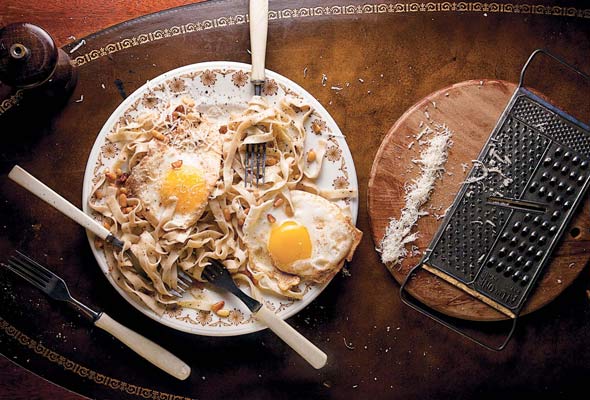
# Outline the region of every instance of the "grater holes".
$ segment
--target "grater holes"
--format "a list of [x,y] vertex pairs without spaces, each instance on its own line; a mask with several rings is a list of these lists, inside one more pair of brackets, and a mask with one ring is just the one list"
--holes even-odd
[[575,239],[579,237],[581,233],[581,232],[580,228],[576,227],[575,227],[570,230],[570,236]]

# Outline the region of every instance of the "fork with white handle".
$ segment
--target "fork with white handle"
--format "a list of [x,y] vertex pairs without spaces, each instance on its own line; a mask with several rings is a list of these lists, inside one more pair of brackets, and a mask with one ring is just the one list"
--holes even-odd
[[246,305],[256,318],[268,326],[271,330],[315,368],[319,369],[325,366],[327,361],[327,355],[310,341],[261,303],[243,292],[238,288],[230,274],[225,267],[220,261],[213,259],[209,259],[209,265],[205,266],[202,275],[207,281],[216,286],[223,288],[236,296]]
[[[249,18],[251,57],[252,66],[251,73],[251,81],[254,86],[255,96],[261,96],[263,86],[265,82],[265,60],[268,26],[268,0],[249,0]],[[244,162],[244,183],[246,187],[265,183],[266,155],[267,143],[247,143]]]
[[168,351],[148,339],[119,323],[103,312],[97,312],[72,297],[65,282],[58,276],[31,258],[22,253],[17,251],[15,255],[10,257],[6,264],[0,263],[4,267],[21,277],[53,299],[69,303],[90,319],[98,327],[108,332],[148,361],[179,380],[185,380],[190,375],[191,369],[188,365]]
[[[14,166],[8,177],[23,187],[102,239],[116,246],[122,246],[119,241],[110,231],[31,175],[19,166]],[[268,309],[254,304],[255,309],[250,308],[253,303],[247,303],[250,309],[255,313],[257,317],[316,368],[321,368],[326,364],[327,356],[319,349]],[[224,274],[218,270],[217,274],[209,275],[205,273],[207,280],[218,285],[223,282],[231,281],[231,285],[223,284],[224,288],[235,294],[239,291],[229,274]],[[187,275],[185,278],[179,277],[179,284],[181,279],[192,280]],[[211,265],[207,270],[211,270]]]

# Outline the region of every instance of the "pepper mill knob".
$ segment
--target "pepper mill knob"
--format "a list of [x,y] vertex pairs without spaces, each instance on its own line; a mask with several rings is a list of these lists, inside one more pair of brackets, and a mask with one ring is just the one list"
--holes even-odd
[[34,89],[36,93],[44,97],[68,97],[73,90],[77,81],[77,72],[67,54],[57,47],[51,36],[44,29],[29,23],[15,23],[6,26],[0,30],[0,82],[12,87],[20,89]]

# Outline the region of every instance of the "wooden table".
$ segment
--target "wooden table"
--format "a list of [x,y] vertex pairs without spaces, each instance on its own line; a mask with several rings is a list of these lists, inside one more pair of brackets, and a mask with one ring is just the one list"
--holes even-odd
[[[294,322],[308,335],[315,329],[324,331],[325,345],[341,363],[327,372],[309,375],[297,382],[283,374],[303,366],[290,359],[281,364],[276,358],[271,361],[280,368],[276,373],[256,374],[262,367],[253,362],[240,369],[241,377],[226,377],[224,392],[238,396],[239,388],[232,388],[232,378],[248,385],[247,379],[260,379],[260,392],[251,391],[242,398],[299,397],[319,398],[392,398],[396,396],[420,398],[513,398],[523,393],[566,397],[586,387],[585,377],[590,371],[590,339],[586,333],[590,326],[590,276],[587,265],[579,279],[554,302],[529,317],[512,345],[502,353],[491,353],[470,344],[401,304],[397,292],[399,286],[379,262],[370,237],[366,207],[366,188],[371,164],[382,138],[407,108],[434,91],[463,80],[491,78],[515,81],[524,58],[535,48],[550,43],[587,71],[590,51],[590,9],[580,0],[569,8],[555,1],[543,2],[551,7],[533,6],[526,2],[462,3],[466,10],[454,3],[412,3],[401,7],[399,15],[375,7],[362,14],[361,3],[351,1],[350,17],[322,16],[291,18],[285,13],[275,25],[287,39],[291,28],[305,39],[290,48],[294,52],[288,54],[275,48],[269,58],[269,68],[280,67],[313,94],[326,107],[349,138],[359,177],[361,204],[358,224],[366,233],[351,269],[353,277],[336,279],[318,301],[319,306],[294,318]],[[37,24],[50,31],[60,47],[118,23],[150,13],[195,2],[178,0],[127,2],[81,0],[74,3],[62,0],[44,2],[5,0],[0,11],[0,25],[21,21]],[[3,358],[0,362],[0,399],[79,399],[84,398],[50,383]],[[211,375],[203,382],[221,385],[225,379],[215,375],[216,368],[221,370],[223,363],[215,362]],[[351,85],[350,93],[329,91],[332,82],[344,85],[347,80]],[[3,244],[24,240],[3,227]],[[370,54],[363,59],[363,47],[382,52],[386,65]],[[308,319],[321,314],[324,324],[310,329]],[[383,32],[394,35],[381,37],[376,27],[384,27],[382,17],[392,24]],[[324,88],[321,83],[321,71],[328,71],[329,85]],[[287,9],[286,2],[271,2],[270,9]],[[218,1],[229,10],[245,4]],[[247,41],[247,25],[240,27],[240,40]],[[260,338],[272,340],[270,334],[243,340],[258,343]],[[302,70],[308,65],[312,79],[304,80]],[[235,52],[234,58],[247,62],[249,56]],[[345,5],[350,2],[317,1],[322,4]],[[313,10],[314,1],[306,1],[303,6]],[[424,41],[439,37],[441,45]],[[312,28],[317,30],[317,36],[302,31]],[[84,172],[76,170],[70,176],[75,179]],[[140,325],[146,322],[136,315],[135,322]],[[281,37],[274,36],[274,44],[281,44]],[[289,57],[297,72],[286,64]],[[342,20],[342,26],[335,27],[335,20]],[[211,342],[214,347],[221,348],[220,342]],[[283,381],[291,393],[284,393]],[[66,257],[76,259],[70,250]],[[213,57],[215,49],[206,48]],[[250,382],[246,390],[257,386]],[[319,27],[314,21],[326,23]]]
[[[60,47],[104,28],[147,14],[170,8],[198,2],[202,0],[163,0],[144,2],[123,2],[112,0],[84,0],[74,3],[63,0],[40,2],[34,0],[20,1],[6,0],[0,13],[0,27],[15,22],[28,22],[41,26],[49,32]],[[76,400],[84,398],[49,382],[18,366],[3,357],[0,360],[0,398],[23,399],[29,399],[37,396],[41,399],[51,399]]]

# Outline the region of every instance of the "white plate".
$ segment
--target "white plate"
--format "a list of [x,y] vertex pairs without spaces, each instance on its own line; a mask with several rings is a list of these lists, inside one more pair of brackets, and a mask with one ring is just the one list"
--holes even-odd
[[[147,110],[156,110],[172,97],[190,96],[203,105],[198,107],[204,111],[213,106],[218,106],[224,111],[235,111],[244,109],[254,93],[249,77],[251,65],[234,62],[207,62],[182,67],[163,74],[148,82],[125,99],[105,123],[92,148],[85,171],[83,190],[83,210],[97,219],[89,208],[87,202],[98,173],[113,163],[120,148],[106,140],[106,135],[111,132],[122,118],[131,118]],[[354,163],[343,135],[330,115],[311,95],[294,82],[272,71],[267,71],[263,95],[273,106],[286,94],[302,98],[316,110],[305,126],[308,139],[305,147],[312,148],[320,137],[329,141],[321,174],[317,181],[319,188],[348,188],[357,190],[358,186]],[[94,246],[93,235],[89,234],[89,242],[97,262],[109,281],[128,302],[147,316],[172,328],[190,333],[211,336],[229,336],[247,334],[265,328],[253,318],[248,310],[238,299],[227,293],[211,292],[211,297],[224,300],[227,308],[231,310],[229,318],[221,318],[210,312],[202,312],[191,309],[181,309],[159,316],[124,292],[111,278],[104,253]],[[326,285],[305,285],[303,300],[293,300],[265,294],[266,304],[285,320],[305,307],[318,296]],[[355,223],[358,210],[358,198],[346,200]],[[311,127],[314,122],[323,128],[321,134],[316,136]]]

